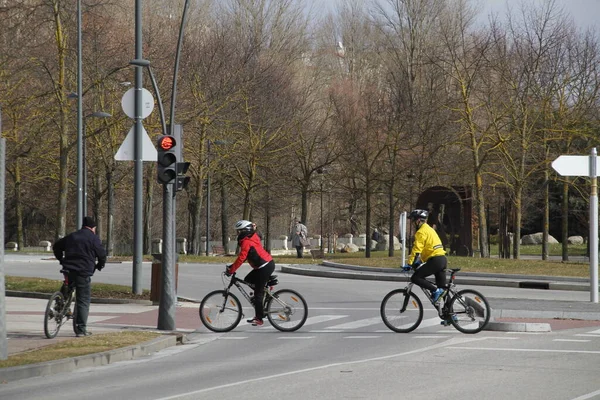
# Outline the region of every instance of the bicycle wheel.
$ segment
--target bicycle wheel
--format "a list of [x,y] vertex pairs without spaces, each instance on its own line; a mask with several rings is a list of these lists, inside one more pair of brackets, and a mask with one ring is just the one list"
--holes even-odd
[[418,327],[423,318],[423,306],[419,298],[413,292],[407,293],[406,289],[397,289],[388,293],[381,302],[380,313],[383,321],[386,326],[393,331],[400,333],[409,333]]
[[56,292],[52,294],[47,304],[44,316],[44,332],[46,337],[50,339],[56,337],[63,323],[64,315],[63,316],[64,299],[62,293]]
[[449,304],[450,322],[457,330],[463,333],[472,334],[477,333],[484,329],[490,319],[491,311],[488,301],[482,294],[475,290],[469,289],[465,289],[459,291],[454,295]]
[[237,297],[233,293],[228,293],[224,290],[216,290],[206,295],[201,302],[199,308],[199,315],[202,322],[209,330],[216,332],[227,332],[232,330],[239,324],[242,317],[242,307]]
[[282,289],[273,293],[268,299],[265,307],[267,318],[274,327],[280,331],[289,332],[295,331],[302,327],[306,320],[308,315],[307,310],[307,304],[303,297],[296,291],[289,289]]

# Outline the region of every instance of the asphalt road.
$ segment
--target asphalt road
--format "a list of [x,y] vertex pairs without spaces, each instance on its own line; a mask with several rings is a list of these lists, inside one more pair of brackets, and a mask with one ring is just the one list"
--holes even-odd
[[[284,274],[280,276],[281,287],[290,287],[302,293],[309,303],[309,321],[299,332],[281,333],[268,326],[258,328],[243,324],[230,333],[214,334],[199,325],[186,345],[167,349],[148,357],[70,373],[22,380],[0,386],[0,398],[5,399],[160,399],[261,399],[266,396],[284,399],[421,399],[434,396],[450,399],[523,399],[578,400],[600,398],[600,326],[591,326],[554,330],[549,333],[529,334],[485,331],[476,335],[462,335],[450,327],[442,327],[431,310],[427,314],[421,328],[409,334],[396,334],[386,329],[379,319],[379,305],[383,296],[399,283],[322,278]],[[221,286],[220,275],[223,265],[181,264],[178,295],[199,299],[207,292]],[[548,291],[494,287],[479,287],[488,298],[514,297],[540,299],[588,300],[586,292]],[[35,276],[59,278],[56,262],[6,262],[6,275]],[[94,277],[94,281],[127,284],[131,281],[131,263],[110,265]],[[144,265],[143,286],[150,287],[150,264]]]

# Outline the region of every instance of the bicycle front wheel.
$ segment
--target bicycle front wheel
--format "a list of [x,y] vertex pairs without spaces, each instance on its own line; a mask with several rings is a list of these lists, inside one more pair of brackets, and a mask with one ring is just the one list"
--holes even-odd
[[423,318],[423,307],[419,298],[412,292],[408,293],[405,289],[397,289],[388,293],[382,301],[380,309],[380,314],[385,325],[394,332],[403,333],[409,333],[418,327]]
[[216,332],[227,332],[232,330],[239,324],[242,317],[242,307],[238,299],[235,295],[224,290],[216,290],[206,295],[201,302],[199,308],[199,315],[202,322],[209,330]]
[[56,292],[52,294],[47,304],[44,316],[44,333],[47,338],[51,339],[56,337],[63,323],[63,319],[66,319],[63,313],[64,303],[64,298],[61,292]]
[[450,321],[457,330],[463,333],[472,334],[477,333],[484,329],[489,321],[491,313],[491,309],[487,300],[482,294],[475,290],[469,289],[465,289],[457,292],[451,300],[449,307]]
[[295,331],[302,327],[307,318],[307,304],[303,297],[296,291],[289,289],[282,289],[272,294],[268,299],[265,307],[267,318],[274,327],[280,331],[289,332]]

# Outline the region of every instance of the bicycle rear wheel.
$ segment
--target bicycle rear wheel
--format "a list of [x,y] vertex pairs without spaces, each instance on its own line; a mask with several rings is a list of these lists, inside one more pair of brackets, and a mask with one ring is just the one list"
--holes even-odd
[[63,313],[64,305],[64,299],[62,293],[58,292],[54,292],[51,296],[47,304],[44,316],[44,333],[47,338],[51,339],[56,337],[63,323],[65,318]]
[[449,305],[450,321],[457,330],[463,333],[472,334],[477,333],[484,329],[489,321],[491,313],[491,309],[487,300],[482,294],[475,290],[469,289],[465,289],[457,292],[453,297]]
[[380,313],[383,321],[386,326],[393,331],[400,333],[409,333],[418,327],[423,318],[423,307],[419,298],[413,292],[407,293],[406,289],[397,289],[388,293],[381,302]]
[[209,330],[216,332],[227,332],[232,330],[239,324],[242,317],[242,307],[238,299],[235,295],[224,290],[216,290],[206,295],[201,302],[199,308],[199,315],[202,322]]
[[282,289],[275,292],[268,299],[265,307],[267,318],[274,327],[280,331],[289,332],[295,331],[302,327],[307,318],[307,304],[303,297],[296,291],[289,289]]

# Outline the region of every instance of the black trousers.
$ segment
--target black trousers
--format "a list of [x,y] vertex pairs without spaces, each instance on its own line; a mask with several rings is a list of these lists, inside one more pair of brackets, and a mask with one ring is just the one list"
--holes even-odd
[[244,280],[253,284],[254,286],[254,296],[255,318],[262,319],[264,315],[263,301],[265,286],[270,277],[273,273],[275,269],[275,262],[272,260],[260,269],[254,269],[249,273],[247,275]]
[[[428,259],[427,262],[417,268],[411,277],[411,281],[421,287],[433,291],[438,288],[446,286],[446,275],[445,270],[447,266],[447,260],[446,256],[436,256]],[[425,278],[431,275],[435,275],[435,279],[437,287]]]
[[297,258],[303,258],[303,256],[304,246],[300,245],[301,246],[296,246],[297,254]]
[[77,332],[83,332],[87,330],[87,323],[91,298],[91,277],[87,276],[82,276],[74,271],[69,271],[69,284],[71,287],[76,289],[76,318],[75,323]]

